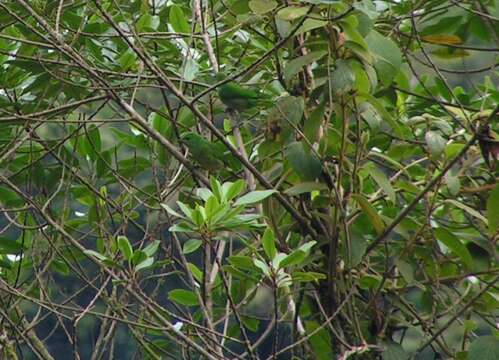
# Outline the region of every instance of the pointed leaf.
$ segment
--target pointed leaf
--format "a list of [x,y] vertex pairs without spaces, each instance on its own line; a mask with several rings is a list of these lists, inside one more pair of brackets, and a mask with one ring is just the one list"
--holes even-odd
[[176,290],[171,290],[168,295],[168,298],[173,301],[179,304],[187,306],[194,306],[198,305],[198,300],[194,292],[188,290],[182,289],[174,289]]
[[243,196],[235,201],[234,206],[253,204],[254,203],[259,202],[272,195],[272,194],[278,192],[275,190],[256,190],[258,191],[253,191]]
[[492,236],[498,231],[499,227],[499,183],[491,192],[487,200],[487,216],[489,227],[489,232]]
[[473,269],[473,260],[468,250],[464,244],[454,234],[447,230],[443,228],[435,228],[434,231],[437,238],[440,241],[446,246],[454,253],[462,259],[465,264],[469,269]]
[[133,249],[127,237],[123,236],[118,236],[117,243],[119,248],[121,252],[127,260],[131,259],[133,255]]
[[261,239],[262,244],[264,251],[268,258],[270,260],[274,259],[275,255],[276,255],[277,251],[275,244],[275,237],[273,232],[271,228],[269,226],[265,231]]
[[384,231],[385,225],[382,219],[375,208],[364,197],[360,195],[355,194],[351,196],[358,204],[362,210],[370,220],[377,234],[380,235]]
[[174,30],[174,31],[182,33],[189,34],[191,31],[190,26],[185,15],[184,14],[180,6],[176,5],[172,5],[169,10],[169,22]]

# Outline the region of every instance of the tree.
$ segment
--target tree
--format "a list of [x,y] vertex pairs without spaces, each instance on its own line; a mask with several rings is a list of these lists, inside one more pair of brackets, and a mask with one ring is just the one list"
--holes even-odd
[[496,322],[498,291],[499,190],[496,163],[499,156],[498,123],[497,59],[499,4],[495,1],[394,1],[270,0],[30,1],[0,1],[0,302],[0,348],[5,359],[113,358],[176,359],[417,359],[452,358],[476,360],[499,358]]

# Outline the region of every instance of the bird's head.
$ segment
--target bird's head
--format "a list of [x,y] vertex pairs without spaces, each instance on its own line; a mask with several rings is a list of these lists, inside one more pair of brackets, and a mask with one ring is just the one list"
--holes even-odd
[[182,142],[183,142],[189,147],[193,146],[200,142],[203,140],[201,136],[195,133],[191,132],[187,132],[187,133],[182,134],[180,138]]

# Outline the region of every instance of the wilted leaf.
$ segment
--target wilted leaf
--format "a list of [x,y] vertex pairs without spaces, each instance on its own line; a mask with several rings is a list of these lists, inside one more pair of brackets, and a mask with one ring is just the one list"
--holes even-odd
[[423,36],[421,37],[424,41],[436,44],[451,45],[461,44],[462,40],[459,36],[455,35],[450,35],[441,34],[437,35],[429,35]]

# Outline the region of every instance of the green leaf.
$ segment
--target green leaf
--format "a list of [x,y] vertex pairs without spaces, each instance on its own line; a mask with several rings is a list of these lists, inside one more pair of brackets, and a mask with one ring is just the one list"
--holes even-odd
[[286,266],[291,266],[301,264],[307,258],[307,254],[306,252],[299,249],[295,250],[289,254],[280,262],[279,267],[282,268]]
[[144,261],[148,258],[148,256],[145,252],[141,250],[136,250],[138,251],[135,251],[131,259],[131,264],[136,265],[137,265]]
[[495,360],[499,359],[499,339],[494,336],[481,336],[476,339],[471,343],[468,354],[468,360]]
[[184,63],[183,72],[182,70],[183,78],[188,81],[191,81],[195,79],[199,71],[199,65],[192,57],[192,55],[189,55]]
[[494,235],[499,228],[499,185],[496,186],[491,192],[487,200],[487,216],[489,227],[489,231],[490,235]]
[[374,163],[369,163],[369,166],[366,166],[365,168],[369,174],[375,181],[383,190],[388,197],[390,201],[394,204],[396,203],[396,194],[389,180],[385,174],[374,165]]
[[189,290],[181,289],[174,289],[176,290],[171,290],[168,295],[168,298],[173,301],[179,304],[187,306],[196,306],[199,304],[196,296],[194,292]]
[[300,27],[295,33],[295,36],[304,33],[308,32],[312,30],[326,26],[329,23],[326,21],[317,19],[307,18]]
[[70,273],[70,269],[68,265],[63,261],[57,260],[53,260],[51,263],[51,267],[56,271],[61,274],[65,276],[68,276]]
[[222,186],[218,180],[214,177],[212,177],[214,176],[210,177],[210,184],[211,190],[215,196],[216,196],[219,201],[219,202],[223,202],[223,195]]
[[352,90],[355,81],[355,77],[347,61],[340,59],[336,61],[335,68],[331,74],[331,87],[333,91],[336,95],[340,95],[345,94],[351,90]]
[[408,355],[405,351],[400,344],[393,342],[388,342],[383,344],[384,350],[382,354],[382,359],[385,360],[405,360],[410,359]]
[[331,338],[328,331],[323,327],[321,329],[317,330],[320,326],[316,321],[305,321],[305,327],[307,334],[313,333],[309,340],[314,354],[314,359],[321,360],[330,360],[334,358],[333,351],[331,344]]
[[228,259],[229,263],[235,267],[235,268],[243,270],[255,270],[255,266],[251,257],[245,256],[239,256],[233,255],[235,256],[230,256]]
[[243,323],[246,328],[253,332],[256,332],[258,329],[260,322],[259,320],[254,318],[245,316],[241,316],[242,323]]
[[194,264],[192,263],[188,263],[187,265],[189,270],[190,270],[195,280],[199,282],[202,282],[203,275],[201,270]]
[[321,273],[313,272],[304,272],[295,271],[292,275],[293,281],[304,282],[310,282],[322,280],[327,278],[325,274]]
[[362,210],[370,220],[377,234],[380,235],[384,232],[385,225],[382,219],[375,208],[363,196],[356,194],[352,195],[352,197],[358,204]]
[[320,136],[320,130],[324,120],[326,104],[326,101],[322,101],[312,112],[310,116],[306,121],[304,125],[304,129],[303,131],[306,137],[312,144],[318,141]]
[[425,138],[430,154],[433,159],[437,159],[442,154],[445,149],[446,143],[445,139],[437,132],[433,131],[428,131],[425,136]]
[[289,163],[298,176],[305,181],[312,181],[319,178],[322,172],[322,166],[321,162],[314,153],[312,153],[310,149],[307,149],[305,143],[296,141],[290,144],[286,150],[285,155],[286,159]]
[[187,19],[184,14],[180,6],[176,5],[172,5],[169,10],[169,22],[174,30],[175,31],[181,33],[189,34],[191,31],[191,29]]
[[293,21],[302,17],[308,13],[309,7],[298,7],[290,6],[285,8],[278,11],[277,16],[279,19],[287,21]]
[[230,184],[230,185],[226,191],[225,190],[223,191],[225,200],[229,201],[238,196],[244,189],[246,185],[245,181],[240,179],[233,183],[227,183]]
[[399,125],[392,116],[386,109],[382,102],[370,94],[364,93],[359,92],[359,98],[365,98],[376,110],[381,116],[385,122],[387,122],[397,135],[403,137],[403,133]]
[[216,214],[220,207],[220,205],[217,200],[215,196],[212,196],[207,199],[204,209],[205,207],[205,212],[207,220],[209,220],[214,216],[212,215]]
[[257,268],[261,270],[261,271],[264,275],[269,276],[270,274],[270,269],[268,265],[262,261],[258,259],[253,259],[253,263]]
[[201,246],[202,242],[202,240],[196,239],[190,239],[184,243],[182,252],[185,254],[187,254],[191,253],[195,251]]
[[285,81],[291,80],[294,76],[300,72],[303,67],[316,61],[320,59],[327,54],[327,51],[315,51],[289,61],[286,65],[284,69],[284,77]]
[[292,196],[294,196],[305,193],[309,193],[313,191],[327,190],[328,188],[326,184],[317,182],[303,182],[289,188],[284,191],[285,194]]
[[104,256],[104,255],[97,252],[93,250],[87,249],[86,249],[82,252],[85,254],[91,257],[93,257],[97,259],[98,260],[102,261],[109,260],[108,257]]
[[[363,35],[358,31],[358,20],[356,16],[351,15],[347,17],[340,21],[341,26],[345,35],[347,42],[352,42],[358,46],[361,50],[367,50],[368,46],[365,40]],[[367,52],[366,57],[367,63],[371,64],[372,60],[371,55]]]
[[443,202],[451,204],[465,211],[470,215],[480,220],[486,224],[488,224],[487,220],[481,213],[474,209],[460,202],[455,200],[448,199]]
[[261,201],[268,197],[277,192],[276,190],[256,190],[258,191],[253,191],[243,196],[235,201],[234,206],[246,205],[256,203]]
[[14,255],[19,254],[21,253],[23,249],[21,243],[19,243],[15,240],[12,239],[8,237],[0,237],[0,254],[10,254]]
[[118,247],[126,259],[129,260],[132,258],[133,254],[133,249],[127,237],[123,236],[118,236],[117,241]]
[[262,244],[264,251],[267,256],[269,260],[273,260],[276,254],[277,254],[277,250],[275,244],[275,237],[273,232],[271,228],[267,227],[261,239]]
[[277,7],[278,3],[274,0],[251,0],[248,5],[251,10],[255,13],[261,15],[271,11]]
[[374,30],[372,30],[365,39],[369,47],[369,49],[375,56],[374,66],[378,72],[379,78],[386,86],[390,84],[399,71],[402,61],[402,53],[396,44],[388,37],[382,35]]
[[139,19],[136,24],[136,27],[139,32],[152,31],[156,31],[160,23],[160,19],[159,16],[153,16],[149,14],[143,14]]
[[191,219],[193,223],[200,227],[205,223],[205,220],[202,209],[198,204],[196,207],[197,208],[193,210],[191,214]]
[[129,50],[128,50],[122,54],[118,59],[118,63],[120,64],[121,68],[125,72],[129,70],[134,69],[137,63],[137,59],[136,55],[133,51]]
[[146,255],[151,256],[155,255],[159,247],[160,243],[160,241],[159,240],[155,240],[150,244],[148,245],[143,249],[142,250]]
[[154,263],[154,258],[152,257],[147,257],[147,258],[136,265],[135,270],[137,271],[141,271],[139,270],[145,269],[153,265]]
[[[362,260],[367,248],[367,242],[364,234],[357,234],[355,231],[351,236],[350,245],[348,248],[345,243],[341,245],[344,251],[344,257],[349,267],[353,267],[358,265]],[[349,251],[347,254],[347,249]]]
[[473,260],[468,250],[464,244],[452,233],[446,229],[442,228],[435,228],[434,231],[437,238],[440,241],[446,246],[454,253],[461,258],[468,268],[469,269],[473,269]]

